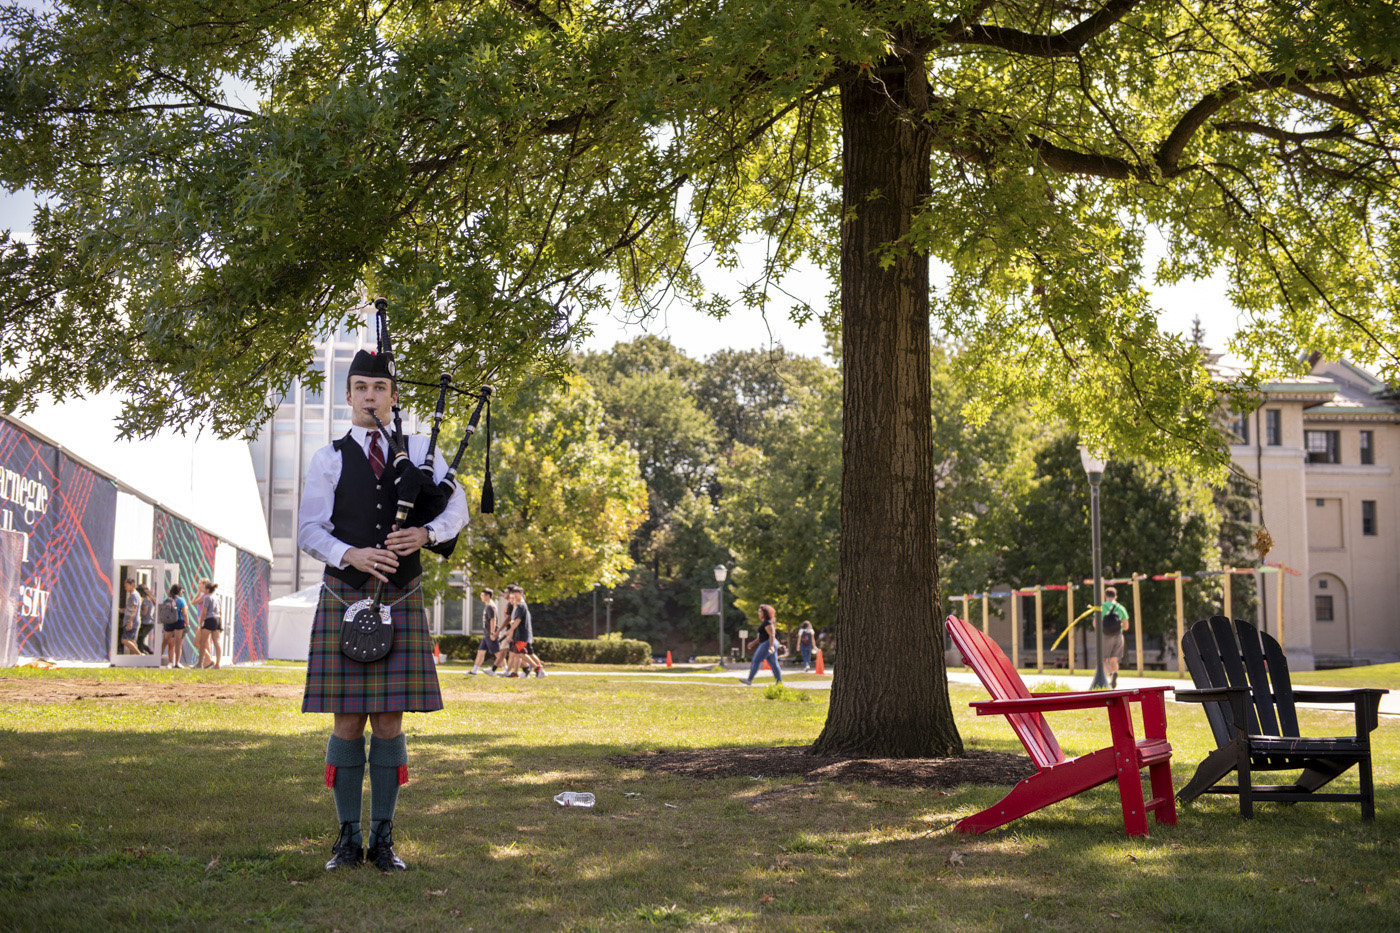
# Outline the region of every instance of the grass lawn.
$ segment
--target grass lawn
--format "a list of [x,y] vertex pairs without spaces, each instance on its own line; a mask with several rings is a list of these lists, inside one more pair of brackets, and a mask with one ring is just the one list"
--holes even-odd
[[[1376,930],[1400,923],[1400,722],[1384,721],[1376,737],[1377,820],[1364,825],[1355,804],[1259,805],[1253,822],[1240,821],[1234,803],[1221,797],[1181,810],[1181,824],[1136,841],[1123,836],[1116,791],[1109,785],[980,837],[953,834],[950,823],[996,801],[1006,789],[965,787],[951,792],[747,777],[710,781],[658,776],[610,765],[606,756],[638,750],[809,743],[825,719],[826,692],[801,691],[802,699],[775,701],[737,685],[595,677],[520,681],[446,676],[447,709],[407,718],[412,779],[401,795],[395,838],[410,872],[387,877],[368,867],[330,877],[322,869],[335,829],[331,795],[321,782],[329,717],[299,714],[299,671],[272,668],[258,671],[7,671],[0,679],[0,929],[159,929],[741,930],[1268,929]],[[1168,705],[1178,788],[1211,745],[1199,708]],[[965,704],[982,691],[954,686],[953,703],[965,740],[985,749],[1020,750],[1002,718],[974,718]],[[1068,753],[1088,752],[1107,742],[1103,713],[1060,713],[1051,719]],[[1304,731],[1347,735],[1351,715],[1304,712]],[[593,790],[599,802],[593,810],[558,808],[550,798],[563,789]],[[159,691],[182,683],[226,699],[162,699]],[[32,702],[76,681],[86,699]]]
[[1298,672],[1291,675],[1293,682],[1303,685],[1337,688],[1350,687],[1371,687],[1388,689],[1394,691],[1400,690],[1400,663],[1385,664],[1323,670]]

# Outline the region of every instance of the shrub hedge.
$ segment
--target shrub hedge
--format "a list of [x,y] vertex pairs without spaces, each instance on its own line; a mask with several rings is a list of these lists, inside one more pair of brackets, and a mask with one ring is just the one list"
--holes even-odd
[[[645,641],[622,639],[572,639],[537,637],[533,642],[535,653],[542,661],[558,663],[584,663],[640,665],[650,663],[652,656],[650,645]],[[482,637],[478,635],[441,635],[434,639],[443,655],[451,660],[473,661]]]

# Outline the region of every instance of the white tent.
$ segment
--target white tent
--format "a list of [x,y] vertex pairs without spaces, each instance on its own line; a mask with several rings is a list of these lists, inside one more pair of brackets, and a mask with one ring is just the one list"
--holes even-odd
[[99,471],[117,480],[125,495],[119,497],[116,558],[148,556],[152,523],[150,507],[138,501],[138,497],[151,501],[241,549],[264,559],[272,559],[272,550],[247,441],[164,429],[152,438],[119,440],[121,398],[113,393],[101,393],[91,397],[57,404],[45,397],[34,411],[14,420],[62,449],[64,453],[94,466]]
[[304,661],[308,658],[310,634],[320,591],[319,584],[270,601],[268,623],[268,657],[272,659]]

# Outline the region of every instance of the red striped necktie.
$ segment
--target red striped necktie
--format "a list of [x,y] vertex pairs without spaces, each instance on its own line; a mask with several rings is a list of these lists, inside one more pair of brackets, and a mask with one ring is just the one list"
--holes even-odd
[[370,435],[369,458],[369,462],[377,478],[381,478],[385,467],[385,460],[378,432]]

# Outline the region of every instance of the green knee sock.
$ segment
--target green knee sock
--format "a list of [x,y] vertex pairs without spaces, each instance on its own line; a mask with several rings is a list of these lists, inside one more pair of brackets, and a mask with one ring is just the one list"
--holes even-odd
[[332,735],[328,741],[326,756],[326,764],[335,769],[332,787],[339,822],[352,824],[352,843],[357,846],[364,845],[360,827],[362,811],[363,785],[366,759],[364,736],[351,740],[343,739]]
[[400,783],[400,770],[406,769],[407,761],[406,736],[402,733],[392,739],[385,740],[371,736],[368,756],[371,792],[371,845],[377,837],[380,824],[394,818]]

